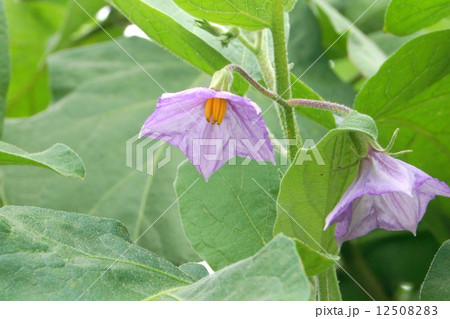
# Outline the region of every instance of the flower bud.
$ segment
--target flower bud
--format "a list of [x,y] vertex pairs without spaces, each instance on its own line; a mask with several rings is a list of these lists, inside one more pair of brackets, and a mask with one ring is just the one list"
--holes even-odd
[[233,76],[232,71],[228,69],[230,68],[225,67],[220,70],[215,72],[212,78],[209,88],[212,89],[219,91],[230,91],[231,86],[233,81]]
[[214,36],[219,37],[223,36],[224,35],[226,31],[221,27],[220,26],[216,26],[204,19],[200,20],[195,20],[196,26],[206,31]]

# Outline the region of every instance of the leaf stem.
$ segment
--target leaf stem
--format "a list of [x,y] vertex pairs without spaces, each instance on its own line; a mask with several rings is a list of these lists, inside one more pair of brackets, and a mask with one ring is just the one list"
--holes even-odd
[[[291,98],[290,81],[290,74],[288,66],[287,47],[285,34],[284,13],[284,0],[273,0],[273,19],[271,29],[273,39],[276,87],[276,91],[280,97],[286,100]],[[285,106],[280,103],[277,103],[281,105],[281,111],[282,121],[284,128],[286,138],[296,140],[297,143],[289,146],[291,160],[293,160],[301,143],[301,139],[294,113],[293,108]]]

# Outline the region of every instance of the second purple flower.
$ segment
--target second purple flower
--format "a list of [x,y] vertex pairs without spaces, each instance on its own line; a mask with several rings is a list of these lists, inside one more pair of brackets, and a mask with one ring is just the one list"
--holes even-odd
[[336,223],[335,237],[339,246],[345,241],[362,236],[377,228],[382,228],[388,230],[408,230],[415,234],[418,223],[424,215],[428,204],[436,195],[450,197],[450,189],[445,183],[433,178],[417,168],[370,147],[368,154],[361,162],[358,175],[326,219],[326,228]]

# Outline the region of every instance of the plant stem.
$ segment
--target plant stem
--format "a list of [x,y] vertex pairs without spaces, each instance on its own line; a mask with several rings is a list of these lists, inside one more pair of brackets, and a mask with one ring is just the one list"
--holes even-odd
[[[283,0],[273,0],[273,20],[271,30],[273,38],[274,56],[276,80],[276,91],[280,97],[286,100],[291,98],[290,83],[290,74],[288,66],[287,47],[285,37],[284,14],[284,9]],[[289,146],[291,160],[293,160],[301,143],[301,140],[293,108],[281,105],[282,110],[280,113],[284,127],[286,139],[296,139],[296,145],[291,145]]]

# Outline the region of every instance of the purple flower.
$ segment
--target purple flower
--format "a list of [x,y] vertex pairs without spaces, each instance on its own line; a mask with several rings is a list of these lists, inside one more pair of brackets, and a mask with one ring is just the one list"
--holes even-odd
[[415,234],[417,226],[425,213],[428,202],[438,195],[450,197],[450,188],[443,182],[431,177],[417,168],[393,157],[370,148],[368,155],[361,162],[357,177],[349,187],[335,207],[327,217],[325,229],[333,224],[337,224],[335,231],[335,237],[340,247],[344,241],[362,236],[377,228],[381,228],[389,230],[408,230]]
[[229,92],[205,88],[194,88],[179,92],[163,94],[159,100],[155,110],[143,125],[140,134],[163,140],[181,149],[202,175],[207,179],[226,162],[235,156],[246,157],[259,161],[270,161],[275,163],[274,155],[264,120],[260,114],[257,106],[250,99],[233,94]]

